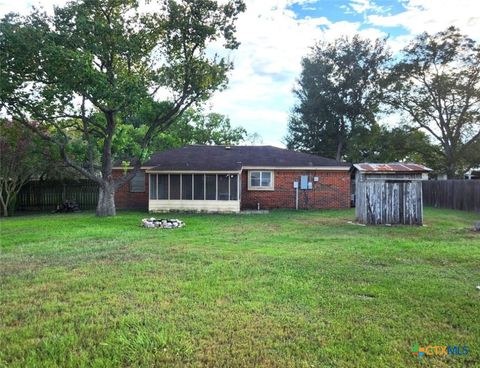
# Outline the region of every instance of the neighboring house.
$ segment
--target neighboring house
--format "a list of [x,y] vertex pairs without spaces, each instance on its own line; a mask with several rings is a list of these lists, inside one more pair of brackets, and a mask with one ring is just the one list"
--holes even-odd
[[464,174],[464,178],[470,180],[480,180],[480,167],[478,168],[473,168]]
[[[175,210],[215,212],[236,212],[245,209],[297,208],[303,209],[314,208],[350,208],[350,164],[314,155],[296,152],[271,146],[213,146],[191,145],[178,149],[173,149],[154,154],[143,166],[139,174],[121,188],[116,195],[116,208],[130,208],[147,209],[152,212]],[[117,166],[114,171],[115,175],[121,175],[122,169]]]

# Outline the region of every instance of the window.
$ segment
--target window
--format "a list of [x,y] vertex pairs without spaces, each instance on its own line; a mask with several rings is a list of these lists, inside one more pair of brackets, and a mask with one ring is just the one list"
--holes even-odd
[[145,192],[145,173],[143,172],[139,172],[131,179],[130,184],[130,192]]
[[213,175],[207,175],[205,176],[206,180],[206,200],[216,200],[216,176],[215,174]]
[[150,199],[157,199],[157,175],[155,174],[151,174],[149,175],[150,179],[149,187],[150,193]]
[[250,175],[250,186],[253,187],[259,187],[260,185],[261,176],[261,172],[251,172]]
[[158,190],[158,194],[157,199],[168,199],[168,175],[166,174],[159,174],[157,180]]
[[178,174],[170,174],[170,200],[176,200],[180,199],[180,175]]
[[229,175],[227,174],[219,174],[218,177],[218,193],[217,199],[220,200],[229,200]]
[[204,200],[205,196],[204,183],[204,178],[205,178],[204,174],[195,174],[194,177],[194,200]]
[[273,172],[269,171],[249,171],[249,175],[248,190],[274,190],[273,179]]
[[238,176],[239,175],[234,174],[230,175],[230,200],[238,200]]
[[261,172],[261,186],[264,187],[271,187],[271,173],[269,172]]
[[192,175],[190,174],[182,174],[182,199],[185,200],[191,200],[192,198]]

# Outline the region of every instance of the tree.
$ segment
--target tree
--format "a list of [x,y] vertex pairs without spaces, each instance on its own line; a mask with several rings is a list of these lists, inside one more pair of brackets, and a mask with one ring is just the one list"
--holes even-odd
[[[26,17],[10,14],[0,21],[0,107],[48,141],[56,145],[64,162],[99,185],[99,200],[96,211],[98,216],[115,215],[114,195],[116,190],[134,176],[150,153],[149,148],[152,137],[165,130],[187,109],[206,100],[215,91],[224,87],[227,81],[226,74],[233,66],[227,59],[206,53],[206,48],[213,42],[227,49],[234,49],[239,46],[234,36],[236,16],[246,8],[241,0],[226,1],[219,5],[215,0],[166,0],[161,2],[156,10],[142,13],[136,0],[78,0],[56,9],[52,17],[36,9]],[[127,132],[139,139],[129,149],[135,153],[131,170],[120,178],[113,178],[111,167],[117,152],[113,142],[122,142],[121,135]],[[162,102],[160,96],[170,96]]]
[[11,214],[16,197],[21,188],[35,175],[40,175],[47,170],[51,162],[48,147],[27,128],[17,122],[0,119],[0,194],[1,214],[4,216]]
[[325,43],[321,42],[312,48],[311,54],[302,60],[302,71],[297,87],[294,92],[298,102],[294,107],[290,118],[286,140],[288,148],[295,149],[334,158],[341,160],[345,155],[348,149],[349,141],[357,134],[362,134],[363,128],[368,127],[375,123],[375,116],[379,109],[379,105],[382,99],[382,82],[384,75],[385,66],[389,59],[389,53],[383,40],[370,41],[361,39],[357,34],[353,39],[340,38],[331,43]]
[[241,127],[234,128],[231,126],[230,119],[224,115],[216,113],[212,113],[204,114],[200,111],[189,109],[173,123],[169,131],[161,133],[152,140],[152,147],[156,150],[163,150],[169,148],[181,147],[188,144],[227,145],[237,145],[243,143],[256,143],[261,139],[257,133],[249,134],[245,128]]
[[479,147],[480,135],[480,49],[475,41],[462,34],[453,26],[444,31],[433,35],[425,33],[417,37],[403,52],[402,59],[392,68],[392,81],[389,102],[394,108],[403,111],[410,119],[412,125],[425,130],[439,143],[442,149],[442,159],[448,178],[460,177],[466,169],[480,164],[479,156],[472,153],[472,147]]
[[[438,161],[440,153],[439,147],[431,143],[427,134],[417,129],[412,129],[405,125],[398,126],[390,129],[388,127],[375,124],[364,134],[360,134],[356,136],[349,143],[350,147],[355,147],[356,149],[349,152],[349,160],[352,162],[417,162],[422,163],[433,169],[439,170]],[[355,141],[359,139],[362,141]]]

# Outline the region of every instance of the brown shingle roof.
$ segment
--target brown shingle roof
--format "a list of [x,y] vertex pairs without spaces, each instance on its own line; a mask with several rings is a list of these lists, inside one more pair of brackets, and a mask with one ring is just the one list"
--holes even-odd
[[143,166],[153,167],[153,170],[162,170],[212,171],[217,170],[224,171],[233,170],[237,171],[246,166],[263,167],[338,167],[340,166],[348,168],[352,165],[350,164],[310,154],[297,152],[271,146],[218,146],[196,145],[191,145],[181,148],[168,150],[154,154]]

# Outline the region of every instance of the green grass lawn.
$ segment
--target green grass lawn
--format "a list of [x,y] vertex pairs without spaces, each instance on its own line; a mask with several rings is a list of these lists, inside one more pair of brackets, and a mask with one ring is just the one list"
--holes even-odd
[[[458,211],[426,209],[424,227],[364,227],[346,223],[353,218],[353,211],[279,211],[264,215],[172,215],[187,222],[186,228],[171,230],[145,229],[138,226],[145,213],[120,213],[116,218],[96,218],[93,214],[43,215],[18,217],[1,221],[0,276],[0,367],[115,367],[122,366],[163,367],[178,366],[253,367],[403,367],[418,366],[457,367],[480,366],[480,292],[475,287],[480,284],[480,235],[468,230],[480,216]],[[464,356],[436,356],[418,359],[410,354],[414,345],[466,345],[470,353]]]

